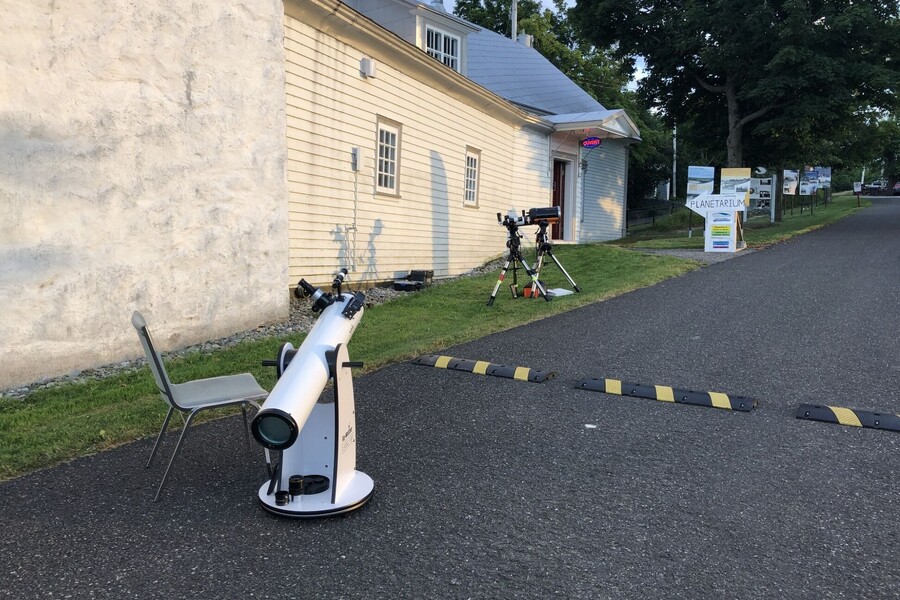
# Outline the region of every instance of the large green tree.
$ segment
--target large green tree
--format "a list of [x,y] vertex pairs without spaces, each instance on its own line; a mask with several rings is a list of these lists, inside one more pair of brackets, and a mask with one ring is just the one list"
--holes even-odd
[[576,26],[596,47],[613,47],[616,56],[628,62],[643,57],[648,75],[640,82],[642,94],[662,111],[670,125],[693,120],[695,128],[708,121],[711,131],[724,131],[727,166],[743,165],[745,144],[758,150],[764,137],[782,153],[776,160],[808,152],[810,145],[862,120],[871,108],[890,110],[896,107],[895,93],[900,85],[900,35],[897,0],[638,0],[579,0],[572,13]]

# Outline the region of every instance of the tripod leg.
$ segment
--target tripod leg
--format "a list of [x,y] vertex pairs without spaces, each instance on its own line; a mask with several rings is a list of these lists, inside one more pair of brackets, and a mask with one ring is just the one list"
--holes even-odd
[[512,260],[511,256],[506,262],[503,268],[487,303],[487,306],[492,306],[494,302],[499,289],[506,276],[509,267]]
[[532,298],[536,297],[537,287],[543,263],[543,253],[539,251],[537,261],[535,265],[535,274],[532,282],[530,285]]
[[522,264],[523,268],[531,278],[532,282],[532,286],[537,288],[543,296],[545,300],[549,302],[550,300],[542,283],[538,280],[537,273],[530,268],[527,263],[521,255],[521,252],[515,257]]
[[548,250],[547,253],[551,258],[556,265],[564,275],[567,279],[569,283],[573,286],[575,292],[580,292],[580,289],[559,261],[552,252],[552,250]]

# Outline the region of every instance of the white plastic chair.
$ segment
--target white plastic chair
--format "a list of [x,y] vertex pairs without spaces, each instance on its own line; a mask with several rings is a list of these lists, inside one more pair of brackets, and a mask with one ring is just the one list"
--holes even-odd
[[[143,315],[136,310],[132,316],[132,323],[136,330],[162,398],[170,406],[147,463],[146,468],[150,466],[173,413],[178,409],[184,421],[184,426],[156,494],[154,501],[158,500],[171,468],[179,451],[193,417],[202,410],[239,404],[243,415],[246,439],[249,446],[249,428],[246,411],[247,405],[253,405],[259,411],[258,401],[266,400],[268,392],[260,386],[252,374],[248,373],[195,380],[175,385],[170,381],[160,355],[154,345]],[[270,463],[268,451],[266,450],[266,465]]]

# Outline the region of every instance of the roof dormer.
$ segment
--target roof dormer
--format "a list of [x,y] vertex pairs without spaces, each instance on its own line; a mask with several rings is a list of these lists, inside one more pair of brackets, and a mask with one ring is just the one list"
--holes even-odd
[[446,11],[442,0],[343,0],[351,7],[425,52],[448,67],[464,75],[467,73],[467,38],[470,33],[479,32],[480,28]]
[[433,0],[428,4],[416,2],[410,12],[416,20],[416,40],[412,43],[445,65],[464,75],[467,71],[467,34],[478,31],[477,27],[447,12],[441,0]]

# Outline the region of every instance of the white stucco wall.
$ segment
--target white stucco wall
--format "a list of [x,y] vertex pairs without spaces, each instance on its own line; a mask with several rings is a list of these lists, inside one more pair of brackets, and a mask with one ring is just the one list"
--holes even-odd
[[288,252],[285,162],[283,8],[281,0],[234,2],[163,0],[3,0],[0,46],[0,388],[141,355],[129,317],[136,308],[145,313],[162,350],[216,338],[287,316]]

